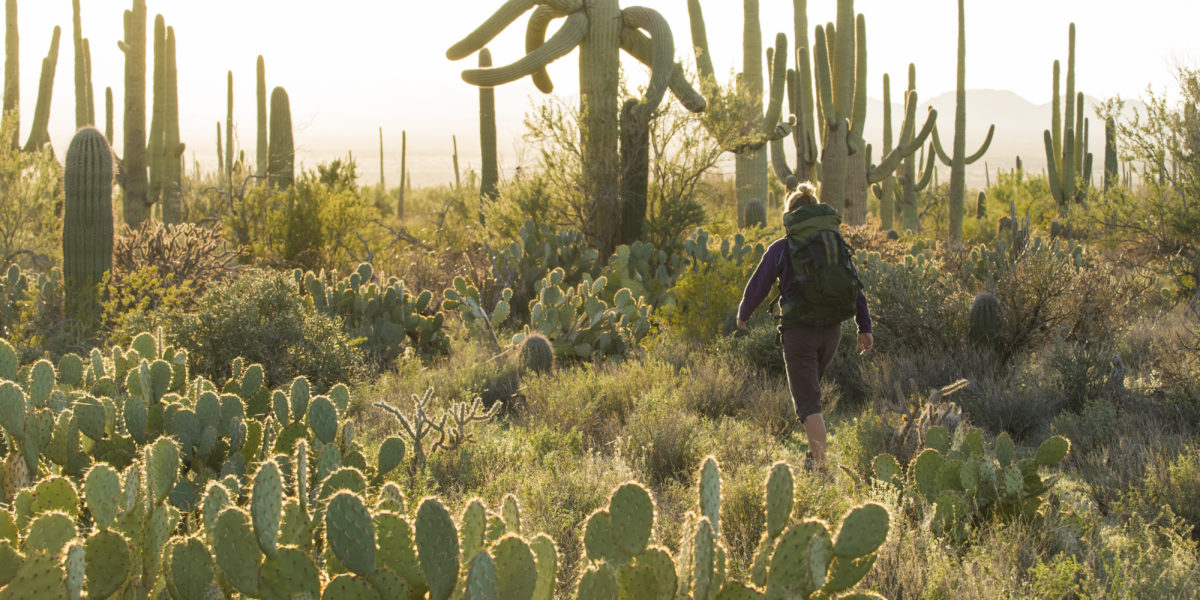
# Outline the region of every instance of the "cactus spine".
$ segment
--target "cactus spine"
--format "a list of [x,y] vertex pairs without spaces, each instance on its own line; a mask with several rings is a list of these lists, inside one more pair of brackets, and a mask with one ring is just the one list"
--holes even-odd
[[150,216],[150,206],[147,201],[146,142],[145,62],[146,46],[146,9],[145,0],[133,0],[132,9],[124,12],[124,39],[120,46],[125,55],[125,104],[123,124],[124,128],[124,182],[123,211],[126,224],[134,228]]
[[[581,137],[584,188],[589,194],[592,227],[588,239],[604,256],[613,251],[619,220],[619,170],[617,133],[620,53],[622,48],[641,61],[652,65],[652,77],[647,96],[654,99],[649,111],[656,110],[663,91],[669,86],[691,111],[703,111],[704,101],[684,80],[681,67],[672,63],[674,47],[669,28],[659,14],[648,9],[622,11],[617,0],[592,0],[588,2],[565,1],[551,3],[568,14],[566,23],[547,41],[533,39],[526,57],[511,65],[489,69],[468,70],[463,73],[463,80],[477,86],[497,86],[532,74],[542,92],[551,89],[549,78],[544,72],[545,66],[578,46],[580,50]],[[534,8],[537,3],[518,0],[508,2],[490,19],[447,51],[447,58],[458,60],[479,50],[522,14]],[[652,39],[648,39],[642,30],[648,31]]]
[[257,133],[256,156],[256,175],[261,178],[267,177],[268,171],[268,158],[269,154],[268,141],[268,115],[267,92],[265,77],[265,62],[263,56],[259,54],[256,65]]
[[[1058,204],[1060,213],[1066,210],[1071,203],[1081,201],[1090,181],[1093,156],[1087,149],[1089,121],[1083,117],[1084,98],[1082,92],[1076,93],[1075,72],[1075,48],[1076,32],[1075,23],[1069,25],[1069,41],[1065,96],[1059,97],[1059,80],[1061,69],[1059,62],[1055,61],[1053,70],[1052,129],[1044,132],[1044,142],[1047,159],[1047,172],[1051,193]],[[1106,178],[1108,168],[1106,147]],[[1065,109],[1060,111],[1060,101]]]
[[[481,170],[481,184],[480,193],[482,198],[490,200],[495,199],[498,194],[499,171],[498,166],[496,114],[495,103],[495,92],[493,88],[481,86],[479,90],[480,116],[480,136],[482,157]],[[479,51],[479,65],[481,69],[492,67],[492,58],[489,50],[485,48]]]
[[955,135],[953,142],[952,155],[948,155],[942,146],[936,128],[933,134],[934,147],[939,159],[951,169],[949,196],[949,242],[954,246],[961,245],[966,189],[965,180],[965,170],[967,166],[976,162],[985,154],[993,138],[995,127],[991,126],[984,142],[977,152],[969,156],[966,155],[966,92],[965,83],[966,61],[965,11],[963,0],[958,0],[958,33]]
[[271,185],[283,189],[290,188],[294,182],[294,149],[290,103],[286,91],[281,87],[275,87],[271,97],[269,156],[269,181]]
[[19,148],[19,98],[20,92],[19,69],[19,35],[16,0],[6,0],[6,40],[5,83],[3,102],[3,111],[6,116],[11,112],[16,115],[15,119],[16,123],[12,144],[13,148]]
[[113,244],[112,187],[113,159],[107,142],[99,131],[92,128],[85,128],[75,135],[68,149],[64,174],[63,271],[68,294],[85,294],[100,281],[104,273],[111,269]]
[[23,151],[29,152],[41,150],[45,145],[50,143],[50,138],[48,130],[54,79],[58,59],[61,28],[56,26],[53,33],[51,45],[48,55],[43,61],[37,102],[32,127]]

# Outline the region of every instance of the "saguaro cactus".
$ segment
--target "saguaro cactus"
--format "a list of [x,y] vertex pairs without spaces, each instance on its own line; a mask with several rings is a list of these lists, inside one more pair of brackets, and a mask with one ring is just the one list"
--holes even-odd
[[111,87],[106,87],[105,94],[105,106],[106,110],[105,123],[105,136],[111,145],[114,134],[114,103],[112,89]]
[[617,245],[631,244],[641,238],[643,232],[647,207],[649,172],[649,127],[648,116],[639,111],[640,101],[633,99],[625,100],[621,113],[620,129],[621,177],[620,200],[621,207],[620,222]]
[[166,29],[164,17],[160,14],[155,16],[153,34],[153,100],[151,106],[151,117],[147,145],[148,178],[147,201],[148,205],[153,206],[161,201],[163,181],[164,133],[166,59]]
[[88,53],[85,47],[86,41],[82,35],[80,0],[72,0],[73,16],[74,77],[75,81],[76,117],[76,129],[93,124],[93,110],[88,108],[91,104],[91,98],[88,92],[90,85],[90,71]]
[[942,146],[936,128],[933,134],[934,147],[938,157],[943,163],[951,167],[949,198],[949,240],[952,245],[961,245],[966,190],[965,181],[965,167],[977,161],[986,153],[993,138],[995,127],[991,126],[984,142],[977,152],[969,156],[966,155],[966,90],[965,85],[966,57],[965,12],[963,0],[958,0],[958,33],[955,137],[953,142],[952,155],[947,154]]
[[407,138],[406,131],[402,131],[401,171],[401,176],[400,187],[398,195],[397,217],[403,221],[404,215],[404,206],[406,187],[409,183],[407,175],[406,164],[406,154]]
[[178,100],[178,82],[176,64],[176,40],[173,27],[167,27],[166,36],[166,64],[164,80],[163,136],[162,155],[162,223],[172,224],[182,222],[182,165],[181,161],[185,146],[181,142],[180,135]]
[[[695,112],[703,110],[705,100],[686,83],[681,66],[673,63],[674,45],[669,26],[658,12],[636,7],[622,10],[617,0],[509,0],[481,26],[447,51],[448,59],[458,60],[478,51],[524,13],[536,8],[527,37],[527,56],[507,66],[463,71],[463,80],[478,86],[496,86],[530,75],[539,89],[548,93],[553,87],[544,67],[576,47],[580,47],[580,82],[582,115],[581,134],[583,151],[584,183],[592,205],[590,239],[603,256],[609,255],[613,249],[619,218],[618,104],[619,82],[619,51],[623,49],[653,69],[647,96],[650,113],[656,108],[668,86],[687,108]],[[558,17],[566,17],[566,23],[547,41],[535,26]]]
[[[706,119],[707,127],[729,151],[735,153],[735,173],[737,192],[737,211],[739,224],[745,225],[744,215],[747,204],[752,201],[766,202],[768,188],[767,145],[786,136],[791,127],[780,122],[787,69],[787,40],[784,34],[777,34],[775,47],[770,53],[770,95],[764,116],[763,49],[758,0],[743,0],[743,69],[735,89],[724,94],[723,104],[732,104],[735,129],[729,132],[728,114],[715,114]],[[717,83],[707,40],[706,28],[699,0],[688,0],[692,37],[702,89],[706,96],[713,97],[722,93]]]
[[13,148],[19,147],[19,95],[20,90],[19,71],[19,36],[16,0],[6,0],[6,37],[5,84],[3,100],[3,110],[6,116],[10,111],[17,114],[16,126],[12,143]]
[[[1051,192],[1062,212],[1073,202],[1079,202],[1090,183],[1093,157],[1087,150],[1089,121],[1083,117],[1084,96],[1081,92],[1076,93],[1075,76],[1075,46],[1076,32],[1075,23],[1069,25],[1069,41],[1065,97],[1060,98],[1059,92],[1060,62],[1055,60],[1053,70],[1052,129],[1044,131],[1044,142],[1047,159],[1047,171]],[[1060,109],[1060,102],[1065,107],[1065,111]]]
[[[919,159],[914,153],[904,157],[901,174],[898,179],[901,191],[899,203],[902,214],[902,223],[904,229],[915,232],[920,231],[920,212],[918,204],[918,194],[929,186],[932,179],[936,161],[935,152],[931,146],[926,154],[923,150]],[[911,63],[909,67],[908,86],[909,93],[915,93],[916,85],[916,67]]]
[[268,158],[269,154],[268,143],[268,111],[265,75],[265,64],[263,56],[258,55],[256,68],[257,78],[256,90],[257,96],[257,137],[256,160],[256,176],[261,177],[266,177],[268,172]]
[[1110,116],[1106,119],[1105,130],[1105,143],[1104,190],[1106,193],[1115,185],[1119,184],[1119,165],[1117,151],[1117,137],[1116,124],[1114,118]]
[[819,151],[816,125],[814,120],[815,108],[815,95],[813,89],[812,55],[808,38],[807,0],[793,0],[795,53],[796,67],[786,71],[786,85],[789,110],[796,120],[792,135],[797,161],[795,170],[788,165],[782,138],[773,140],[770,145],[772,165],[778,180],[784,182],[789,192],[794,190],[796,185],[804,181],[818,182],[819,178]]
[[56,26],[53,33],[51,45],[48,55],[43,61],[37,102],[32,127],[24,149],[27,152],[40,150],[43,146],[51,142],[48,129],[54,80],[58,57],[61,28]]
[[125,55],[124,155],[123,159],[124,183],[123,210],[126,224],[134,228],[150,216],[150,205],[147,200],[145,71],[146,37],[146,9],[145,0],[133,0],[132,9],[124,12],[124,39],[119,45]]
[[233,84],[233,74],[231,70],[227,72],[227,115],[225,127],[226,135],[226,147],[227,151],[223,166],[226,183],[232,191],[233,186],[233,170],[234,164],[233,109],[234,105]]
[[97,284],[112,265],[113,236],[112,193],[113,159],[108,143],[100,132],[93,128],[84,128],[75,135],[68,149],[64,174],[65,200],[63,210],[63,269],[66,288],[73,295],[84,293]]
[[272,91],[271,100],[270,124],[269,159],[269,173],[268,177],[270,184],[281,189],[288,189],[294,182],[294,147],[289,97],[283,87],[277,87]]
[[[496,113],[495,102],[495,92],[493,88],[485,87],[480,87],[479,92],[480,114],[480,136],[482,160],[481,165],[481,180],[480,193],[482,198],[489,199],[494,199],[498,193],[499,170],[498,165]],[[479,65],[481,69],[492,67],[492,58],[489,50],[485,48],[479,51]]]

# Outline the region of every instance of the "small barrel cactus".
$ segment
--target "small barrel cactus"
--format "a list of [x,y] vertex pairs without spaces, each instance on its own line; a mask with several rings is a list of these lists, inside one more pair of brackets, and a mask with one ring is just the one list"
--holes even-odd
[[114,232],[112,205],[113,175],[113,157],[108,143],[103,134],[94,128],[83,128],[74,137],[67,151],[64,178],[65,199],[63,214],[63,270],[67,289],[74,293],[82,292],[98,284],[106,271],[111,270]]
[[972,304],[969,315],[970,327],[969,337],[972,343],[980,347],[994,347],[1000,336],[1003,322],[1002,318],[1000,301],[991,293],[982,293],[976,297]]
[[539,333],[533,333],[525,337],[519,347],[519,360],[523,369],[537,373],[547,373],[553,370],[555,359],[553,346],[547,337]]

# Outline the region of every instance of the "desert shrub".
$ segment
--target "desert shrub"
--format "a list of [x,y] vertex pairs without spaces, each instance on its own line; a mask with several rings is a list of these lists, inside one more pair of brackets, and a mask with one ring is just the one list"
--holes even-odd
[[161,274],[157,265],[147,265],[123,274],[118,281],[109,271],[101,284],[106,291],[101,304],[101,322],[104,330],[108,332],[108,343],[126,345],[137,334],[146,331],[155,331],[164,324],[170,315],[182,313],[194,307],[199,298],[192,280],[177,280],[175,273]]
[[755,317],[748,325],[748,330],[745,334],[723,335],[716,339],[711,347],[712,352],[729,360],[743,360],[753,365],[765,374],[773,376],[785,376],[785,365],[782,352],[782,346],[776,343],[777,333],[776,323],[764,317]]
[[585,363],[568,370],[559,370],[553,375],[524,378],[524,402],[517,416],[518,421],[531,428],[540,427],[552,428],[564,433],[579,432],[587,449],[603,449],[618,436],[622,427],[633,410],[636,401],[659,381],[669,380],[670,374],[659,365],[650,363],[628,363],[621,366]]
[[1185,528],[1190,530],[1193,539],[1200,540],[1200,496],[1200,448],[1187,444],[1175,458],[1169,460],[1160,454],[1149,464],[1141,485],[1131,486],[1124,499],[1124,506],[1143,515],[1157,515],[1161,513],[1161,508],[1164,504],[1185,523]]
[[876,456],[888,450],[888,442],[892,436],[892,429],[884,420],[880,414],[869,408],[836,428],[835,435],[831,436],[831,446],[841,457],[841,463],[861,474],[869,475],[873,473],[872,462]]
[[323,389],[336,383],[354,380],[362,373],[362,357],[336,319],[324,315],[303,301],[290,274],[248,270],[227,286],[214,287],[200,299],[196,314],[178,314],[170,317],[168,328],[174,343],[188,350],[191,369],[216,382],[228,379],[230,360],[240,356],[250,362],[263,364],[270,385],[278,385],[300,375],[306,375],[316,388]]
[[1110,398],[1098,398],[1088,401],[1075,411],[1065,412],[1055,417],[1052,424],[1053,431],[1070,439],[1072,443],[1072,450],[1075,455],[1086,455],[1112,441],[1118,432],[1119,409]]
[[1077,344],[1065,344],[1057,346],[1050,351],[1047,357],[1047,365],[1052,374],[1052,386],[1061,394],[1065,410],[1076,410],[1082,408],[1088,400],[1100,397],[1104,391],[1106,382],[1112,370],[1111,358],[1112,353],[1100,347]]
[[665,305],[659,313],[663,323],[682,339],[703,343],[711,342],[723,331],[729,330],[726,324],[739,305],[744,287],[755,265],[742,264],[718,255],[712,257],[708,265],[686,270],[677,280],[672,292],[676,300],[674,304]]
[[[63,200],[62,177],[63,170],[49,148],[26,153],[7,142],[0,150],[0,195],[4,200],[0,205],[0,267],[15,263],[27,268],[49,269],[58,262],[61,251],[59,244],[61,205]],[[0,132],[0,140],[8,141],[15,138],[19,126],[16,113],[4,115]]]
[[761,469],[751,468],[743,468],[731,473],[727,471],[722,473],[721,491],[720,524],[721,536],[729,553],[730,565],[732,571],[748,571],[756,549],[765,530],[765,518],[764,501],[766,476]]
[[230,274],[238,256],[238,250],[229,245],[218,230],[190,223],[166,225],[148,220],[138,229],[123,228],[114,241],[113,260],[113,281],[120,282],[125,277],[147,267],[155,267],[160,278],[181,284],[189,281],[201,294],[210,282],[222,280]]
[[704,353],[696,357],[681,370],[676,381],[670,382],[671,388],[675,389],[682,407],[711,419],[742,414],[752,389],[751,382],[756,373],[747,361]]
[[13,263],[0,277],[0,337],[6,338],[13,346],[22,365],[45,355],[56,359],[63,354],[70,352],[85,353],[87,348],[93,346],[94,323],[84,323],[69,315],[65,309],[63,281],[61,272],[57,267],[43,273],[21,268]]
[[868,304],[872,312],[873,329],[876,339],[876,351],[888,354],[911,352],[924,352],[931,347],[958,348],[965,336],[965,306],[970,303],[960,285],[948,275],[941,264],[927,253],[905,256],[902,262],[895,264],[887,263],[876,253],[858,253],[856,259]]
[[993,433],[1006,431],[1018,440],[1030,437],[1038,437],[1047,430],[1051,421],[1062,409],[1062,398],[1054,391],[1046,388],[1043,383],[1043,374],[1029,368],[1024,368],[1014,373],[981,377],[956,395],[955,399],[962,407],[971,422]]
[[657,487],[669,481],[688,482],[701,457],[698,438],[699,418],[694,414],[681,409],[676,400],[669,398],[648,398],[634,409],[623,431],[618,446],[619,452],[649,485]]

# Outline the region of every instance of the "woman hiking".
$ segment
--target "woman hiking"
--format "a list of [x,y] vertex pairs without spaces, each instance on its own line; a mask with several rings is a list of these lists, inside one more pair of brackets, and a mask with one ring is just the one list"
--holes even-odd
[[773,284],[779,283],[781,312],[779,330],[792,402],[800,422],[804,425],[809,443],[808,463],[818,471],[826,471],[826,429],[823,419],[819,380],[834,356],[840,341],[842,321],[854,316],[858,329],[858,350],[863,354],[873,347],[870,313],[851,258],[851,251],[839,234],[841,218],[834,209],[819,202],[814,185],[806,182],[786,198],[783,220],[787,235],[771,244],[746,286],[738,311],[737,327],[745,331],[747,321],[768,295]]

